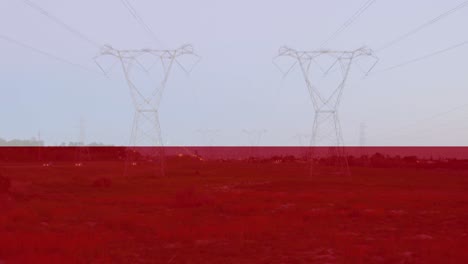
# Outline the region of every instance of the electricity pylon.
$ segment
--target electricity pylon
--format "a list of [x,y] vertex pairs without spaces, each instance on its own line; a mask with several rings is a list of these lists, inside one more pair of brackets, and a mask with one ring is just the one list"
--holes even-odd
[[304,134],[298,133],[292,138],[298,141],[299,146],[306,146],[310,144],[306,142],[310,142],[310,138],[311,138],[310,134]]
[[91,157],[89,149],[86,145],[86,128],[85,121],[82,117],[80,120],[79,129],[79,136],[76,148],[75,157],[75,165],[76,167],[80,167],[84,165],[84,161],[88,161],[92,158]]
[[364,147],[365,147],[367,143],[366,130],[367,126],[365,122],[363,122],[360,124],[359,141],[359,146]]
[[260,145],[261,137],[267,133],[267,130],[265,129],[251,130],[244,129],[243,132],[244,133],[247,135],[250,147],[249,154],[249,158],[253,158],[254,159],[259,157],[255,157],[255,147],[257,147]]
[[243,133],[247,135],[249,143],[249,145],[254,147],[259,145],[261,140],[262,136],[267,133],[267,129],[251,130],[244,129],[243,132]]
[[[116,58],[122,69],[131,94],[133,104],[135,109],[131,134],[130,144],[131,148],[128,155],[126,165],[125,173],[127,175],[128,165],[137,165],[136,155],[140,161],[144,157],[153,164],[155,159],[159,159],[160,174],[165,176],[165,171],[163,143],[159,119],[159,109],[165,88],[171,71],[175,65],[179,66],[185,73],[190,73],[193,68],[199,61],[200,57],[194,53],[192,45],[185,45],[177,49],[169,50],[146,49],[128,50],[119,50],[107,45],[102,48],[99,55],[94,58],[97,64],[105,74],[115,65],[115,63],[109,68],[104,67],[98,60],[108,56]],[[182,60],[188,57],[192,58],[192,64],[188,67],[184,66]],[[152,147],[143,149],[145,151],[137,151],[136,146],[141,146]],[[156,170],[154,173],[158,174]]]
[[[312,129],[311,146],[315,147],[320,146],[324,146],[328,147],[329,162],[333,162],[332,166],[339,168],[340,172],[345,174],[349,174],[349,167],[345,152],[341,126],[339,121],[338,110],[345,85],[350,73],[352,65],[356,63],[356,59],[361,58],[368,57],[372,58],[373,62],[366,74],[368,74],[376,64],[378,60],[372,50],[364,47],[351,51],[318,50],[316,51],[300,51],[287,47],[282,47],[274,60],[275,65],[282,71],[284,76],[288,75],[296,66],[299,66],[307,87],[313,106],[315,114]],[[277,61],[282,58],[289,58],[288,66],[284,68]],[[323,158],[323,153],[316,157],[311,153],[311,161],[314,163]]]
[[360,126],[359,139],[360,153],[361,157],[363,156],[367,156],[367,154],[368,154],[366,149],[367,141],[367,137],[366,132],[367,126],[365,122],[361,122]]

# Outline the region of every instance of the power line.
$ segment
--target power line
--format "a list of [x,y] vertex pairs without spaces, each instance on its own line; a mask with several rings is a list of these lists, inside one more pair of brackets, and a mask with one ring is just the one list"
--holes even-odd
[[339,28],[327,39],[321,44],[321,47],[324,47],[326,45],[337,36],[343,32],[353,24],[362,14],[376,2],[376,0],[367,0],[347,21]]
[[54,55],[52,54],[33,47],[11,38],[3,35],[0,35],[0,39],[2,39],[6,41],[32,51],[43,55],[57,61],[68,64],[72,66],[77,67],[88,72],[90,72],[101,75],[101,74],[94,71],[80,64],[74,63],[70,61]]
[[393,40],[388,42],[380,48],[375,51],[379,52],[389,48],[393,46],[399,42],[417,33],[427,27],[434,24],[443,19],[449,16],[459,10],[467,6],[468,6],[468,1],[464,1],[464,2],[449,10],[432,19],[408,32]]
[[463,41],[465,42],[462,42],[444,49],[436,51],[426,55],[416,58],[410,60],[387,68],[373,73],[373,74],[385,72],[393,70],[407,65],[411,64],[428,59],[435,56],[448,52],[466,45],[468,44],[468,41]]
[[128,0],[120,0],[121,2],[132,16],[142,27],[160,46],[162,43],[159,39],[155,33],[149,26],[142,18]]
[[64,22],[55,16],[46,11],[45,9],[34,3],[29,0],[23,0],[24,3],[37,11],[65,29],[85,41],[96,47],[100,47],[100,44],[74,28],[68,25]]

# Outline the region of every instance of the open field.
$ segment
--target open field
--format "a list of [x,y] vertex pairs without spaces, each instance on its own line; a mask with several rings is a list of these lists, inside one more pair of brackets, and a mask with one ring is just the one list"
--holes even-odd
[[137,166],[138,173],[131,177],[122,176],[123,162],[89,162],[80,168],[64,161],[45,168],[37,163],[3,163],[2,173],[12,179],[10,191],[0,195],[0,263],[274,263],[468,263],[468,174],[462,170],[436,170],[409,168],[374,168],[352,167],[352,177],[324,173],[324,177],[310,176],[305,162],[263,163],[207,161],[197,162],[182,160],[169,160],[166,178],[145,176],[151,167]]

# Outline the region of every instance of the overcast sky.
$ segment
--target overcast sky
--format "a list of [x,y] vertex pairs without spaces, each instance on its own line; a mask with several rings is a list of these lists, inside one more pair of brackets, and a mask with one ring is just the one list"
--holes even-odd
[[[261,140],[260,145],[300,145],[295,134],[311,134],[314,115],[312,104],[300,71],[296,69],[285,80],[272,62],[280,46],[285,45],[301,50],[315,50],[366,2],[362,0],[248,0],[227,1],[203,0],[194,1],[184,0],[161,1],[151,0],[129,0],[137,12],[155,33],[159,41],[150,36],[118,0],[30,0],[101,45],[109,44],[118,49],[161,48],[175,48],[190,42],[203,59],[189,76],[175,67],[168,83],[160,109],[160,117],[164,142],[168,145],[202,145],[210,143],[217,145],[248,145],[250,141],[242,130],[268,130]],[[129,141],[134,108],[122,71],[117,68],[109,78],[104,78],[92,59],[99,52],[98,48],[73,34],[19,0],[0,0],[0,36],[6,36],[77,64],[86,66],[92,72],[58,61],[0,38],[0,120],[0,137],[5,139],[37,137],[38,132],[49,146],[66,141],[78,141],[81,117],[86,121],[86,142],[100,142],[125,146]],[[359,71],[352,71],[339,108],[345,145],[359,145],[361,122],[366,124],[366,145],[468,145],[468,104],[468,45],[425,60],[389,71],[379,71],[467,40],[468,6],[377,54],[380,60],[373,75],[363,79]],[[325,48],[352,50],[364,45],[376,49],[463,2],[459,0],[377,0],[359,19],[330,42]],[[199,129],[220,130],[210,142],[203,138]]]

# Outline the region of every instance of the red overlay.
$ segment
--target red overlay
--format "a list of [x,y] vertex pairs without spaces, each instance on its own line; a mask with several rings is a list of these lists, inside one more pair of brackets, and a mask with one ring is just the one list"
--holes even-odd
[[148,148],[101,147],[0,147],[0,263],[301,263],[468,263],[468,147],[349,147],[342,149],[291,147],[180,147]]

